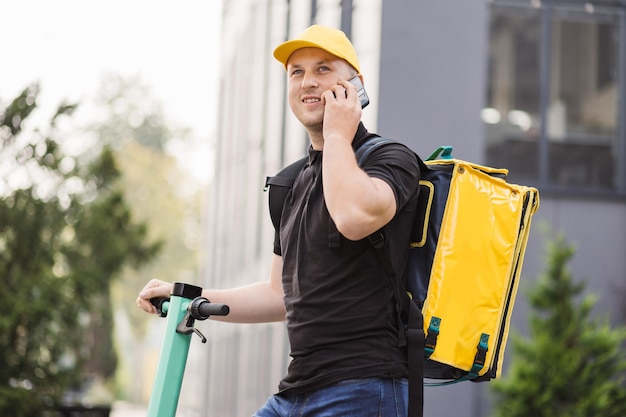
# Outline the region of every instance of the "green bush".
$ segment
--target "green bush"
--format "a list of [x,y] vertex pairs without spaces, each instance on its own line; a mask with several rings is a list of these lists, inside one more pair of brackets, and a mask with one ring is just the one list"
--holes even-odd
[[606,320],[591,317],[591,311],[596,302],[592,295],[580,296],[586,284],[574,282],[565,266],[576,251],[560,236],[549,246],[548,269],[528,295],[532,310],[530,317],[530,334],[526,338],[512,334],[512,363],[505,379],[493,382],[492,387],[496,395],[494,415],[500,417],[561,417],[586,416],[621,417],[626,416],[626,354],[622,347],[626,338],[626,330],[622,327],[613,329]]

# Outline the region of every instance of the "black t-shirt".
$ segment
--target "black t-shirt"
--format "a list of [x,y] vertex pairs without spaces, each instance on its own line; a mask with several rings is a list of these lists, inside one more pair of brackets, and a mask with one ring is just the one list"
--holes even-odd
[[[357,241],[350,241],[338,233],[325,205],[322,184],[322,152],[310,149],[309,162],[296,179],[286,199],[281,219],[280,231],[276,235],[275,252],[283,257],[283,285],[287,315],[287,325],[292,357],[287,376],[280,383],[279,390],[298,393],[347,379],[375,377],[407,377],[406,350],[398,346],[398,323],[393,300],[393,291],[371,242],[367,238]],[[397,273],[404,277],[404,269],[396,266],[406,264],[412,220],[415,214],[419,170],[416,158],[411,150],[400,144],[391,144],[379,148],[369,156],[363,167],[370,176],[382,179],[390,185],[395,195],[397,209],[396,216],[383,229]],[[361,123],[353,143],[355,150],[369,135]]]

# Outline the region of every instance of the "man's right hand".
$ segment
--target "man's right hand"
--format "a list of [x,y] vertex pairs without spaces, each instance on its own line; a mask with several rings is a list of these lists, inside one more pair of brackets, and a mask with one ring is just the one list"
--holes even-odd
[[156,279],[153,279],[148,282],[140,292],[136,300],[137,306],[148,313],[157,314],[156,307],[149,301],[154,298],[169,298],[173,287],[172,283],[167,282]]

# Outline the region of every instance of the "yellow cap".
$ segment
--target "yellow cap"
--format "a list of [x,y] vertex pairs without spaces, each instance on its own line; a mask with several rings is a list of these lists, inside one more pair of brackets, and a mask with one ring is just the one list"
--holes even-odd
[[276,47],[273,54],[275,58],[287,68],[287,62],[292,53],[299,49],[307,47],[313,47],[322,49],[337,57],[344,59],[346,61],[360,73],[360,68],[356,52],[352,44],[343,31],[320,25],[312,25],[300,34],[297,38],[285,42]]

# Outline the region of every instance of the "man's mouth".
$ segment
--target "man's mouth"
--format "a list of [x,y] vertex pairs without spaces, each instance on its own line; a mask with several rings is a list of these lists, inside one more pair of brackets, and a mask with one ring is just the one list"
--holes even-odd
[[305,103],[312,103],[319,102],[322,100],[319,98],[306,98],[302,100],[304,104]]

